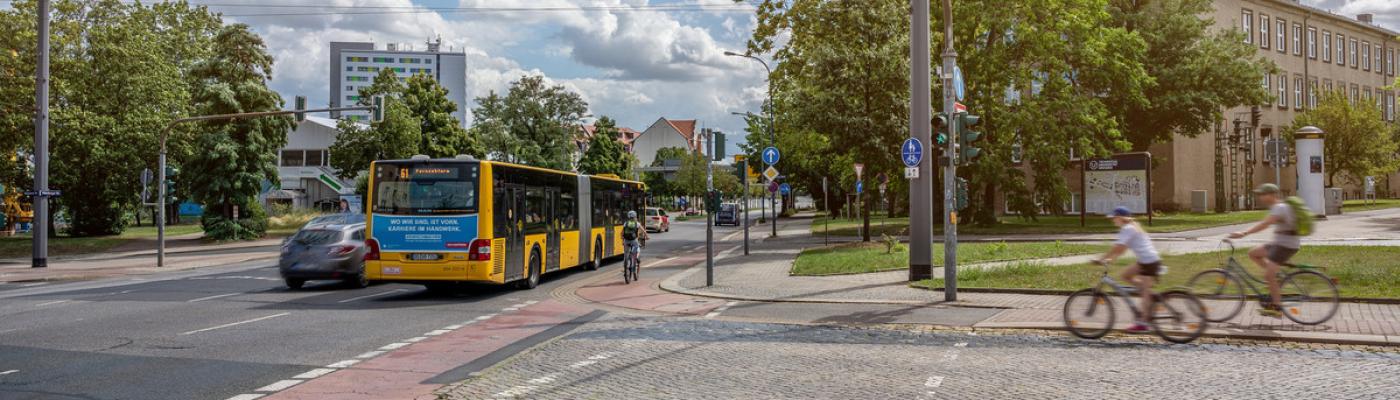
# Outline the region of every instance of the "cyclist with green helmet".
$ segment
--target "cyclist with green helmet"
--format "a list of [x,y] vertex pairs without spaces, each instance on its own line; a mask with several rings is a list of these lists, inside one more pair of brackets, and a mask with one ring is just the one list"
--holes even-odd
[[635,256],[635,260],[640,261],[640,249],[645,246],[645,242],[648,238],[647,232],[636,211],[630,210],[627,213],[627,218],[623,225],[622,232],[622,237],[624,241],[625,257],[631,257]]

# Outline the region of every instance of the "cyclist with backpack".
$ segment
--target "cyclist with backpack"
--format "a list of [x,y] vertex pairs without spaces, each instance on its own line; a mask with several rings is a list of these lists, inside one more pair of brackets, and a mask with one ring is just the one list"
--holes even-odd
[[[648,238],[647,233],[635,210],[629,210],[627,213],[627,219],[624,223],[622,229],[622,237],[624,240],[625,257],[638,263],[640,262],[640,254],[641,248],[645,246],[645,242]],[[639,265],[633,267],[639,268]]]
[[1265,271],[1265,276],[1270,293],[1270,303],[1262,306],[1258,311],[1260,315],[1277,318],[1282,316],[1279,270],[1299,251],[1301,244],[1300,237],[1311,233],[1312,227],[1311,213],[1297,196],[1284,199],[1278,186],[1265,183],[1253,191],[1259,204],[1268,207],[1269,212],[1263,221],[1244,231],[1230,233],[1230,239],[1239,239],[1274,226],[1274,235],[1270,241],[1249,251],[1248,256]]

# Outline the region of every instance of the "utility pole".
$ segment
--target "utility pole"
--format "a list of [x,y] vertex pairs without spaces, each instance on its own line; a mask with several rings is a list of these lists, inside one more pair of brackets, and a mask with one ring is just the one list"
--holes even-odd
[[[925,148],[932,148],[931,124],[931,78],[929,0],[911,0],[911,40],[910,44],[911,70],[910,88],[911,94],[909,120],[911,137],[923,144]],[[924,157],[917,166],[918,175],[910,179],[910,242],[909,281],[917,281],[931,278],[932,268],[932,187],[933,172],[928,159],[937,157]]]
[[34,188],[35,193],[32,197],[34,215],[32,232],[33,238],[32,268],[47,268],[47,249],[49,229],[48,223],[50,214],[49,205],[48,169],[49,159],[49,89],[50,81],[49,60],[50,0],[38,0],[38,9],[36,85],[35,144],[33,157],[35,165]]
[[706,142],[706,148],[709,152],[706,156],[707,165],[705,205],[707,218],[706,231],[706,287],[713,286],[713,240],[714,212],[718,210],[717,197],[714,192],[713,181],[713,168],[715,151],[714,147],[713,132],[709,129],[702,129]]
[[746,155],[740,165],[740,175],[743,182],[743,211],[742,218],[744,226],[744,240],[743,249],[744,255],[749,255],[749,189],[748,166],[747,168],[748,159]]
[[[944,252],[944,281],[945,285],[944,300],[950,302],[957,300],[956,263],[957,239],[957,222],[955,196],[957,178],[956,173],[957,145],[959,138],[956,131],[958,123],[948,123],[948,145],[945,152],[947,160],[944,171]],[[943,88],[943,106],[945,115],[955,116],[953,74],[956,67],[957,54],[953,47],[952,0],[944,0],[943,20],[944,30],[943,70],[941,76]],[[930,119],[925,118],[926,123]]]

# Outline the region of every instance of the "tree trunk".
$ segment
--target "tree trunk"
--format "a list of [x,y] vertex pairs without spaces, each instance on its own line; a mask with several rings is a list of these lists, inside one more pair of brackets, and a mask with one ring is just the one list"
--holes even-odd
[[[870,227],[870,208],[867,204],[868,202],[863,199],[859,203],[861,208],[860,212],[863,221],[862,238],[864,242],[871,242]],[[858,198],[863,195],[865,199],[870,197],[869,192],[858,195]]]

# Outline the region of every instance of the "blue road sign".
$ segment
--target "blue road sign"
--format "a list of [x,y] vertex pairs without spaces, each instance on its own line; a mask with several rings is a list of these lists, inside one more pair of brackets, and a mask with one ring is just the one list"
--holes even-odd
[[958,101],[962,101],[964,99],[965,91],[963,76],[959,67],[954,66],[953,71],[953,83],[954,93]]
[[863,182],[858,181],[856,187],[856,192],[857,194],[861,194],[863,191]]
[[923,146],[922,142],[914,138],[909,138],[901,145],[901,156],[904,163],[907,167],[915,167],[919,165],[922,159],[923,151]]
[[780,158],[780,154],[779,150],[775,147],[768,147],[763,150],[761,156],[764,162],[769,165],[774,165],[778,162]]
[[785,195],[789,195],[791,191],[789,184],[785,183],[781,184],[780,184],[779,188],[780,194]]

